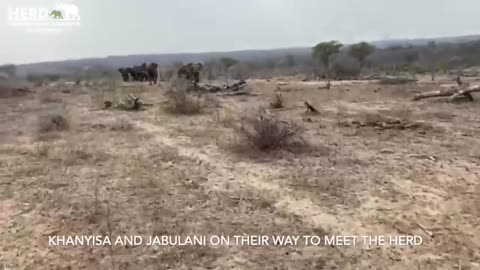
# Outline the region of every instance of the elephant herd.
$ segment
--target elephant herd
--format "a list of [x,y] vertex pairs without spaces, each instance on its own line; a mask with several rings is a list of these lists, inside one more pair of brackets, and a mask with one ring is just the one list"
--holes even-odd
[[148,81],[151,85],[157,83],[158,77],[158,64],[154,63],[150,63],[148,66],[146,63],[141,64],[143,65],[125,68],[119,68],[118,70],[121,74],[123,81],[127,82],[131,80],[132,81],[138,81],[143,82]]
[[[123,68],[118,69],[122,77],[123,81],[127,82],[130,81],[135,81],[144,82],[149,81],[150,85],[157,84],[158,76],[159,75],[158,64],[154,63],[147,64],[143,63],[142,65],[133,67]],[[177,74],[178,78],[183,78],[189,81],[196,83],[200,82],[200,73],[204,66],[200,63],[189,63],[184,65],[178,69]]]

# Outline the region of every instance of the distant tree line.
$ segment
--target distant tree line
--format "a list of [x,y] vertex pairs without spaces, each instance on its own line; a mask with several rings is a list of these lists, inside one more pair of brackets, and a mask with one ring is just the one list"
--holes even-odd
[[[392,46],[385,48],[377,48],[368,42],[361,42],[350,45],[344,45],[337,41],[325,41],[317,44],[309,50],[303,49],[287,51],[283,54],[278,52],[272,53],[267,51],[263,54],[255,53],[253,57],[234,57],[229,54],[207,58],[202,61],[204,65],[201,78],[206,79],[218,79],[228,81],[228,79],[269,78],[276,76],[300,76],[312,79],[318,78],[333,79],[342,79],[359,78],[362,74],[379,73],[386,73],[393,74],[401,72],[406,72],[418,74],[431,74],[432,80],[435,79],[436,74],[452,70],[460,70],[475,66],[480,66],[480,41],[473,41],[461,43],[437,43],[433,42],[423,45],[415,45]],[[87,80],[107,78],[121,78],[116,67],[109,66],[109,63],[101,64],[97,63],[91,65],[87,68],[80,68],[70,64],[59,64],[54,73],[52,68],[49,73],[43,73],[39,75],[27,75],[27,79],[31,81],[54,81],[60,78],[71,80]],[[167,80],[175,75],[177,70],[185,63],[175,62],[169,65],[160,65],[161,77]],[[6,74],[10,77],[15,77],[17,72],[15,65],[0,66],[0,74]]]
[[0,73],[2,73],[10,78],[15,78],[16,76],[16,66],[12,64],[10,64],[6,65],[0,66]]
[[[480,41],[461,43],[439,43],[431,42],[422,46],[407,45],[403,46],[393,46],[386,48],[377,48],[370,43],[364,42],[346,46],[337,41],[329,41],[320,43],[313,47],[311,53],[295,54],[286,54],[282,57],[267,57],[256,60],[244,61],[235,60],[235,64],[228,66],[228,76],[234,79],[253,78],[266,78],[274,76],[290,76],[302,74],[322,78],[352,78],[360,76],[362,72],[369,73],[379,72],[394,73],[402,72],[431,74],[433,81],[437,73],[453,69],[463,69],[474,66],[480,66]],[[225,66],[220,59],[213,59],[206,62],[205,74],[211,79],[225,76]]]

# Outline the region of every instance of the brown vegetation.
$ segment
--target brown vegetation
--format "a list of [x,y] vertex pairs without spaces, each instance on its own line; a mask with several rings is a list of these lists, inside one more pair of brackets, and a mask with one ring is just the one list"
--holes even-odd
[[[381,85],[374,81],[332,81],[332,91],[318,90],[324,83],[284,79],[285,89],[277,90],[278,80],[249,80],[248,85],[258,96],[219,96],[215,99],[217,110],[209,109],[209,94],[197,94],[180,83],[162,84],[162,88],[124,84],[96,84],[88,91],[54,92],[62,102],[44,102],[33,95],[0,100],[0,268],[13,269],[149,269],[153,268],[170,269],[371,269],[477,269],[480,255],[478,196],[480,189],[477,175],[480,147],[476,102],[457,104],[427,99],[412,103],[412,94],[436,90],[441,83],[452,83],[452,78],[437,74],[435,83],[421,75],[417,84]],[[418,235],[424,242],[418,246],[328,246],[322,245],[232,246],[48,246],[48,236],[65,235],[138,235],[146,238],[157,235],[240,235]],[[152,105],[136,112],[99,109],[105,100],[117,101],[130,93]],[[261,104],[269,103],[275,90],[281,92],[283,109],[269,111]],[[246,156],[222,147],[221,143],[233,137]],[[48,140],[37,140],[38,133],[58,135]],[[305,101],[319,113],[305,113]],[[175,115],[163,112],[164,105]],[[35,119],[32,125],[26,124],[30,118]],[[32,126],[36,133],[27,132]]]
[[170,87],[166,93],[168,100],[166,110],[171,113],[178,114],[183,114],[187,115],[194,114],[198,114],[202,112],[206,106],[205,101],[202,96],[194,93],[191,83],[183,79],[175,79],[170,83]]
[[252,147],[261,151],[270,151],[287,146],[293,141],[291,140],[299,137],[300,128],[296,125],[287,121],[279,119],[273,115],[266,109],[264,107],[260,107],[256,113],[251,113],[244,116],[241,120],[240,126],[237,126],[236,131],[241,140],[248,148]]
[[56,131],[63,131],[68,130],[70,126],[69,121],[67,117],[64,112],[48,112],[50,113],[43,114],[38,116],[37,125],[37,131],[40,133],[44,133]]

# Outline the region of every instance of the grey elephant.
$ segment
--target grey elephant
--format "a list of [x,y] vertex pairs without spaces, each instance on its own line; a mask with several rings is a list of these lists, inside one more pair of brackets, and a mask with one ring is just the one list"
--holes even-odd
[[182,78],[186,78],[185,79],[193,82],[196,83],[200,82],[200,73],[204,66],[200,63],[195,63],[197,64],[192,63],[188,63],[188,64],[181,67],[177,72],[178,77]]
[[139,79],[136,72],[133,68],[129,67],[125,69],[128,74],[129,74],[133,81],[139,81]]
[[148,77],[148,75],[146,69],[146,64],[145,66],[141,65],[142,66],[135,66],[134,65],[133,70],[136,76],[137,80],[138,81],[142,82],[147,81]]
[[130,78],[129,79],[129,75],[128,68],[119,68],[118,70],[120,73],[124,82],[128,82]]
[[158,76],[158,64],[154,63],[150,63],[147,67],[148,80],[149,80],[150,85],[155,84],[157,84]]

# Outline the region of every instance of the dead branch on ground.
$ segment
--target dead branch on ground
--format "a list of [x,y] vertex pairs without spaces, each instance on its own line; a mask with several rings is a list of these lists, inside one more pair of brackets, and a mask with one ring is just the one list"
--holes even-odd
[[201,84],[193,83],[193,89],[195,89],[195,91],[203,92],[216,93],[231,93],[236,92],[242,89],[246,86],[246,82],[243,80],[239,81],[239,82],[229,85],[218,86],[206,84]]
[[104,103],[104,109],[115,108],[115,109],[131,111],[137,111],[142,109],[143,107],[148,106],[153,106],[153,104],[149,104],[141,102],[139,97],[134,96],[130,93],[125,99],[117,104],[114,105],[112,101],[106,100]]
[[459,75],[456,80],[457,84],[458,84],[458,88],[454,88],[443,90],[436,90],[418,94],[411,100],[415,101],[427,98],[438,97],[450,97],[451,102],[452,101],[462,96],[467,98],[471,101],[475,100],[474,99],[472,93],[476,92],[480,92],[480,85],[471,85],[462,81]]

